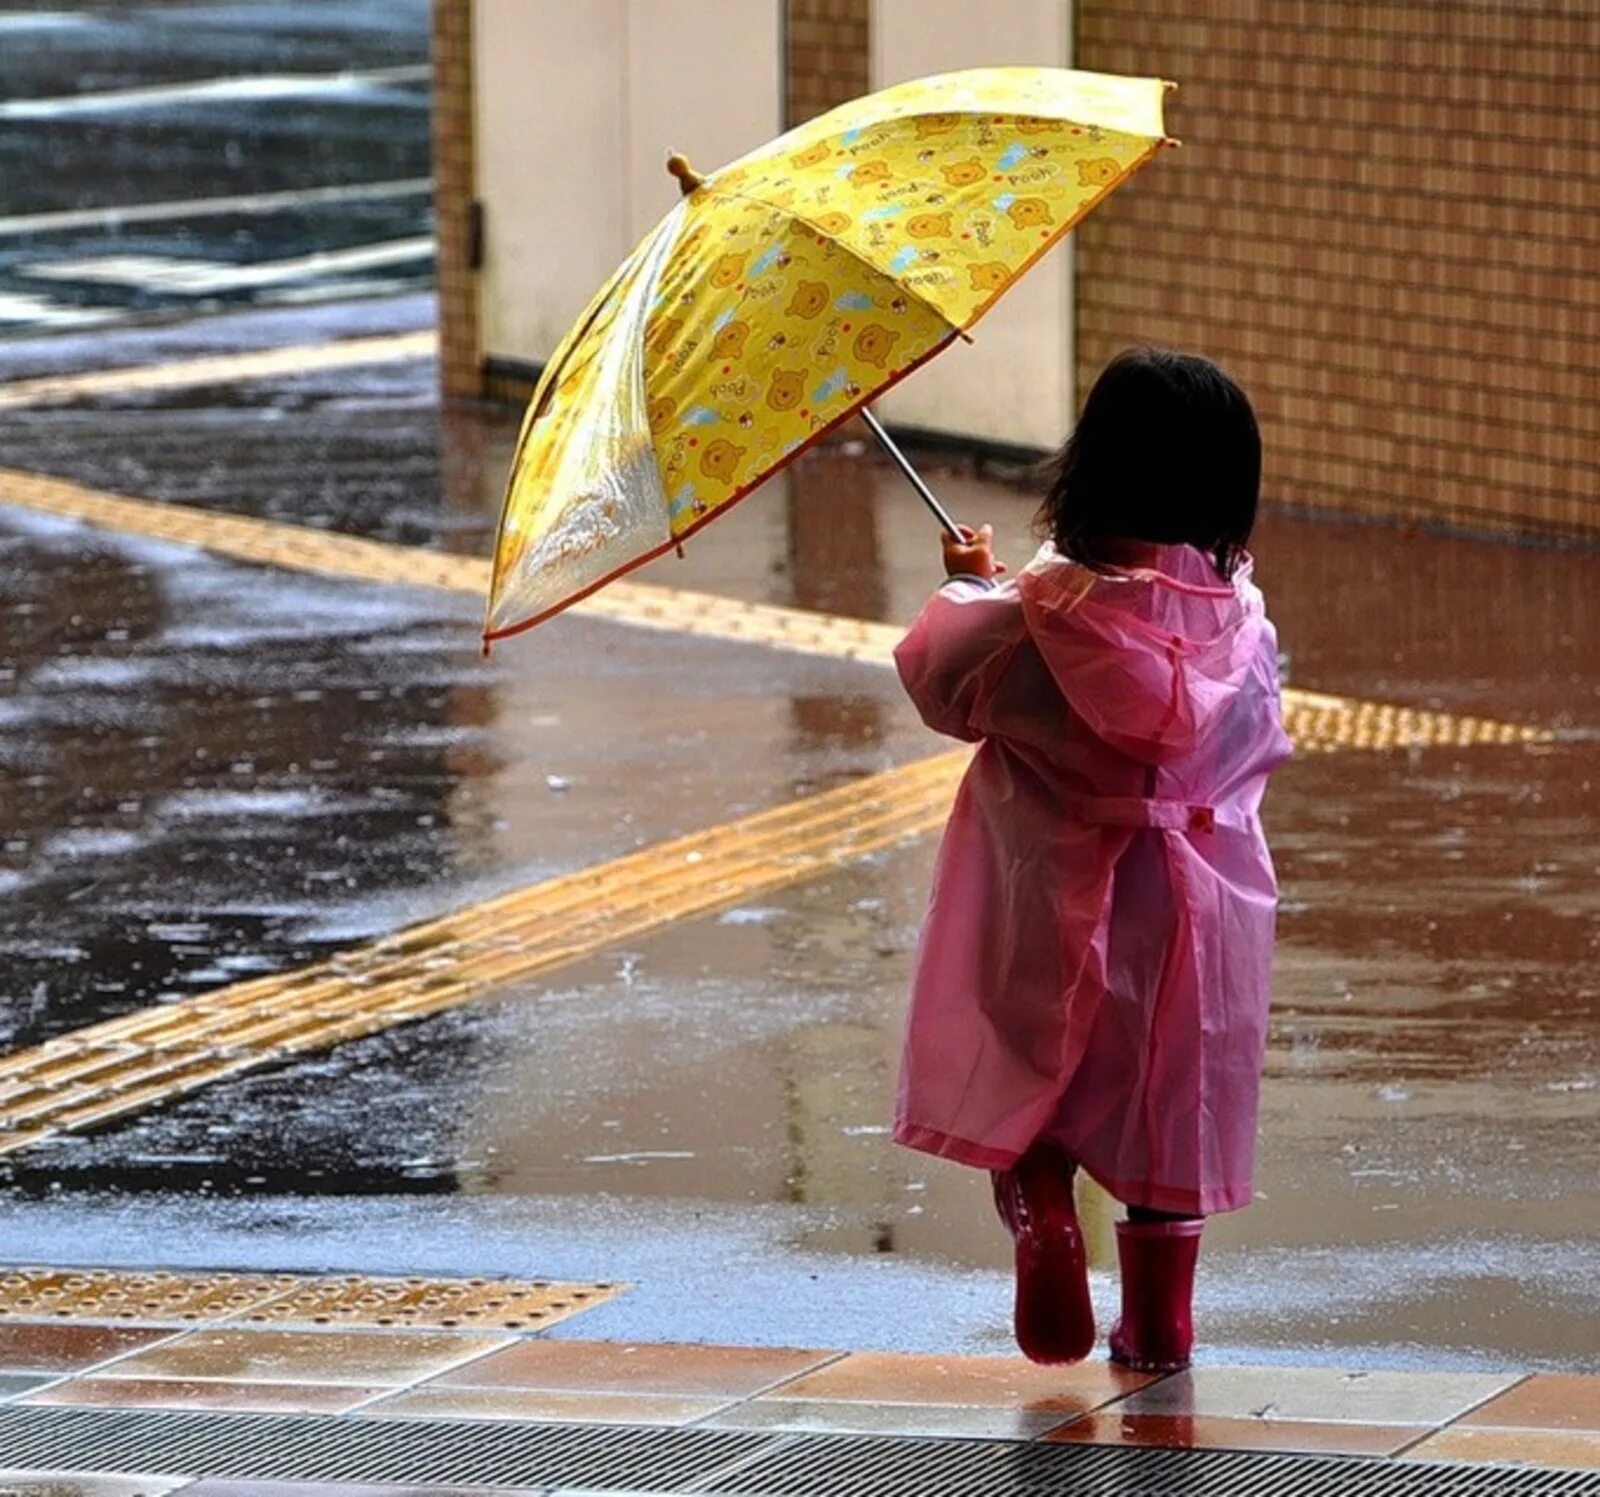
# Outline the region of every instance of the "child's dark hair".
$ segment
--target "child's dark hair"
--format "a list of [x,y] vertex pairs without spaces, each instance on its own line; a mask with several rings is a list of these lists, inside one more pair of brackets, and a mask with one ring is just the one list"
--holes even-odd
[[1253,410],[1242,388],[1209,359],[1159,348],[1140,347],[1119,354],[1106,365],[1091,390],[1076,428],[1050,467],[1050,483],[1037,523],[1062,555],[1091,566],[1112,562],[1108,539],[1130,539],[1162,544],[1189,544],[1209,554],[1222,578],[1230,577],[1241,559],[1255,520],[1260,488],[1261,440]]

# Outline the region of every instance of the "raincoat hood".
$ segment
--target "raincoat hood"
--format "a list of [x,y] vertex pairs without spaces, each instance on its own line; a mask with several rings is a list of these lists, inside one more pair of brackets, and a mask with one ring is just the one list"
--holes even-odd
[[1146,565],[1097,573],[1065,559],[1047,545],[1016,580],[1027,631],[1068,704],[1099,739],[1146,763],[1161,764],[1184,757],[1204,741],[1239,692],[1260,649],[1266,622],[1261,596],[1251,580],[1251,563],[1246,557],[1231,581],[1220,580],[1208,557],[1188,545],[1152,547]]

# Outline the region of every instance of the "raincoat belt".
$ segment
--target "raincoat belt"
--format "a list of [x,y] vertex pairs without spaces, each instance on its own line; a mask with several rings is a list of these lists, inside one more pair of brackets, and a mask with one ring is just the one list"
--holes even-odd
[[1090,826],[1152,828],[1201,833],[1208,833],[1223,829],[1248,832],[1256,829],[1259,820],[1254,814],[1230,808],[1165,799],[1136,797],[1084,797],[1069,802],[1066,809],[1069,818]]

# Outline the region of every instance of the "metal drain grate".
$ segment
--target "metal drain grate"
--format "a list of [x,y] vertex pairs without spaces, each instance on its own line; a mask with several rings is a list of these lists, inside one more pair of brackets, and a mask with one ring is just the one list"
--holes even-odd
[[1600,1492],[1600,1473],[1487,1466],[1463,1466],[1364,1458],[1061,1444],[1057,1445],[843,1436],[793,1436],[731,1469],[697,1482],[691,1490],[713,1497],[960,1497],[1179,1497],[1593,1497]]
[[1381,1459],[877,1437],[761,1433],[729,1430],[73,1409],[0,1407],[0,1466],[106,1473],[134,1469],[197,1477],[499,1485],[503,1487],[580,1487],[614,1492],[697,1493],[712,1497],[1055,1497],[1600,1497],[1600,1472],[1394,1462]]
[[11,1407],[0,1409],[0,1465],[13,1468],[68,1469],[80,1472],[155,1471],[183,1476],[256,1479],[567,1486],[683,1492],[694,1478],[709,1476],[773,1443],[770,1435],[734,1431],[670,1430],[584,1425],[533,1425],[475,1421],[397,1420]]

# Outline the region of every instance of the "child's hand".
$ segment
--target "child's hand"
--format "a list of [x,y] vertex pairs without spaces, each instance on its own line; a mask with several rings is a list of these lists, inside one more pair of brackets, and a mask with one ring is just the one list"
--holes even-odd
[[948,576],[976,576],[989,580],[1007,571],[1006,566],[995,559],[992,552],[993,531],[991,525],[986,524],[976,531],[964,525],[960,527],[963,539],[958,541],[946,532],[943,537],[943,552],[945,569]]

